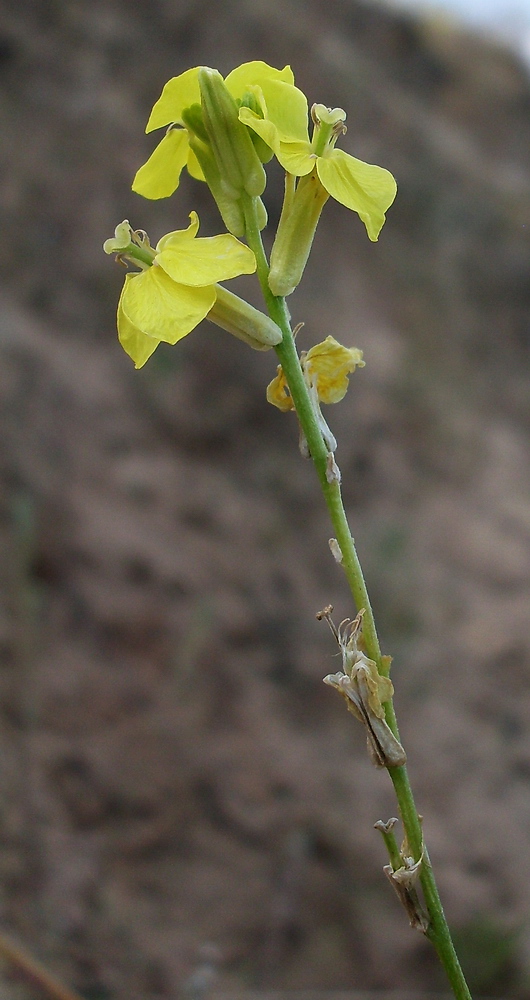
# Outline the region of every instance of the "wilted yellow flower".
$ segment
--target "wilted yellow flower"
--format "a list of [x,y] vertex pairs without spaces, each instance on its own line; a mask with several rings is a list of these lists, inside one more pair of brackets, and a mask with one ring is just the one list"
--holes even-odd
[[[312,347],[308,352],[301,355],[301,363],[307,382],[315,389],[320,402],[329,403],[339,402],[344,396],[348,387],[348,376],[355,371],[356,367],[364,367],[363,352],[357,348],[347,348],[342,345],[332,336],[328,336],[324,341]],[[276,377],[267,387],[267,400],[284,412],[295,409],[281,364]]]

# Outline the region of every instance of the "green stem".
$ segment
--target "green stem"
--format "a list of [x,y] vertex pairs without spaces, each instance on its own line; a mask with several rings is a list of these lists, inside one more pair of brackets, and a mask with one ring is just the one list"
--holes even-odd
[[122,255],[128,257],[134,261],[146,265],[146,267],[152,266],[155,258],[155,252],[151,249],[147,249],[139,246],[134,243],[130,243],[122,252],[121,250]]
[[[363,635],[367,655],[375,661],[381,673],[388,673],[388,665],[382,657],[373,614],[361,567],[344,509],[339,482],[334,479],[330,483],[326,475],[328,451],[318,423],[301,367],[290,324],[289,313],[284,299],[273,295],[268,284],[269,267],[262,243],[256,212],[256,199],[243,198],[247,240],[256,257],[258,276],[269,314],[282,331],[283,339],[275,348],[289,386],[289,390],[314,463],[342,555],[342,563],[357,609],[364,608]],[[415,804],[406,766],[389,768],[410,850],[416,861],[423,855],[420,879],[430,920],[427,936],[436,949],[457,1000],[471,1000],[471,996],[456,954],[442,906],[430,861],[423,839],[421,822]],[[395,735],[399,737],[393,702],[385,703],[386,720]]]

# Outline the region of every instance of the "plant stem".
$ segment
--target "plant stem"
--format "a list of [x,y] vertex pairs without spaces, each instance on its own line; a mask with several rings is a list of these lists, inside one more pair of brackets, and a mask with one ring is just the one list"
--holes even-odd
[[[335,479],[329,482],[326,475],[328,450],[318,423],[301,367],[290,324],[289,313],[284,299],[273,295],[268,284],[269,269],[257,220],[255,200],[249,197],[243,202],[247,240],[256,257],[258,276],[269,314],[282,330],[283,340],[275,349],[283,369],[300,424],[306,437],[311,457],[314,463],[342,555],[342,563],[357,609],[364,608],[363,635],[367,655],[376,662],[379,672],[388,675],[388,664],[382,657],[372,609],[362,571],[344,508],[339,482]],[[430,922],[426,935],[435,947],[457,1000],[472,1000],[458,959],[443,910],[430,860],[423,839],[421,821],[416,808],[406,766],[388,768],[394,787],[409,848],[416,862],[423,856],[420,878]],[[389,701],[385,705],[386,721],[399,740],[399,735],[393,702]]]

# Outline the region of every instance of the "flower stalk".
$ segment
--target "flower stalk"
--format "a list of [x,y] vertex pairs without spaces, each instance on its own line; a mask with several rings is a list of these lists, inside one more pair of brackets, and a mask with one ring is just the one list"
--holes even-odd
[[[182,169],[209,186],[229,234],[197,239],[199,220],[192,211],[188,228],[165,235],[153,249],[145,233],[123,221],[103,249],[140,270],[127,274],[118,307],[118,335],[123,348],[140,368],[162,341],[173,345],[207,318],[259,351],[274,347],[280,363],[276,377],[267,388],[267,400],[284,412],[295,409],[300,427],[300,450],[313,461],[334,530],[329,548],[344,571],[357,609],[357,617],[334,627],[329,607],[317,616],[328,620],[342,653],[342,670],[323,679],[343,696],[349,711],[365,726],[368,748],[374,765],[387,768],[395,791],[405,835],[400,849],[394,834],[395,819],[378,823],[391,863],[383,869],[414,927],[426,935],[435,947],[457,1000],[471,1000],[445,919],[406,768],[406,753],[400,742],[389,675],[391,658],[382,655],[370,600],[342,500],[340,470],[335,460],[336,441],[321,412],[320,404],[340,401],[348,388],[348,376],[364,364],[360,349],[343,347],[331,336],[298,356],[285,299],[300,283],[323,206],[330,197],[358,215],[370,240],[376,242],[396,193],[396,182],[389,170],[357,159],[335,145],[346,131],[344,110],[315,103],[311,109],[312,137],[308,131],[309,108],[306,96],[296,87],[290,66],[277,70],[258,60],[238,66],[225,78],[209,67],[194,67],[167,82],[148,119],[146,133],[166,127],[165,135],[133,179],[133,190],[150,199],[166,198],[178,188]],[[285,171],[285,199],[269,265],[260,236],[268,218],[261,196],[267,183],[263,165],[274,156]],[[257,272],[268,314],[262,314],[218,283],[234,277]]]
[[[366,655],[376,663],[379,673],[388,676],[389,666],[388,658],[382,656],[372,608],[362,570],[343,504],[339,479],[326,476],[329,451],[321,431],[302,370],[290,324],[289,315],[284,298],[275,296],[269,286],[269,267],[263,246],[256,212],[255,199],[247,198],[242,201],[245,215],[247,241],[256,256],[258,276],[269,314],[282,331],[282,341],[274,348],[283,370],[321,487],[328,509],[342,558],[341,562],[357,609],[364,609],[363,624],[363,636]],[[388,772],[393,783],[408,846],[415,863],[421,861],[419,876],[428,915],[428,924],[424,932],[437,952],[457,1000],[471,1000],[471,995],[457,956],[443,909],[422,831],[421,821],[415,803],[406,765],[389,767]],[[390,698],[384,705],[386,723],[398,742],[399,734],[393,702]],[[396,862],[393,849],[389,860]]]

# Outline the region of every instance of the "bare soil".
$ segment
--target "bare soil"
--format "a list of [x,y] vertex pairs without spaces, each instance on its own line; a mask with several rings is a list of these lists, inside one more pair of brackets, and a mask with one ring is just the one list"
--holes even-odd
[[[371,766],[360,730],[321,677],[338,667],[331,637],[314,612],[332,602],[339,619],[353,612],[343,577],[328,550],[330,528],[311,467],[298,453],[296,420],[267,406],[264,389],[276,371],[274,353],[258,354],[207,324],[136,372],[116,343],[114,320],[122,273],[99,248],[124,216],[156,240],[198,210],[204,236],[221,230],[204,188],[188,180],[172,201],[148,203],[129,192],[130,179],[154,145],[142,128],[165,80],[200,62],[226,71],[248,58],[291,64],[308,98],[347,109],[349,130],[343,148],[395,172],[400,192],[378,244],[369,244],[359,220],[340,206],[327,205],[304,283],[289,302],[304,348],[330,334],[364,350],[366,361],[343,403],[326,411],[339,444],[345,498],[373,599],[385,652],[392,654],[397,713],[426,834],[447,911],[476,992],[529,996],[530,752],[530,441],[529,437],[530,83],[514,55],[433,18],[421,21],[355,0],[132,3],[128,0],[5,0],[0,15],[3,227],[0,327],[1,442],[0,777],[0,928],[13,935],[88,1000],[135,1000],[202,995],[216,966],[215,989],[415,989],[420,994],[445,987],[426,940],[411,930],[381,871],[386,858],[373,824],[397,811],[388,777]],[[5,1000],[37,996],[7,965],[0,973]],[[271,164],[269,210],[274,221],[281,203],[281,177]],[[238,289],[260,302],[250,279]]]

